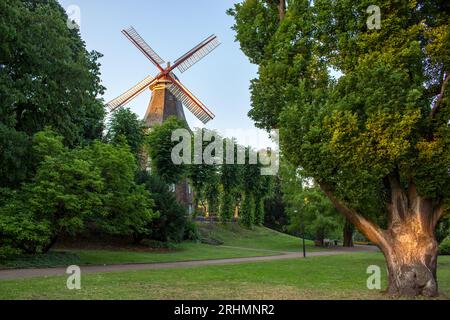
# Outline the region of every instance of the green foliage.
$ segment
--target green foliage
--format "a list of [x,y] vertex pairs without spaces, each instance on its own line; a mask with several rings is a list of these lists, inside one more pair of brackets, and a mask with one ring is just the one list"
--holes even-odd
[[220,203],[219,202],[220,192],[219,177],[217,172],[215,172],[205,184],[206,184],[205,193],[205,197],[207,201],[210,214],[213,215],[217,215],[219,212],[219,207]]
[[440,245],[439,247],[439,251],[441,255],[450,255],[450,238],[446,238]]
[[175,184],[182,180],[182,179],[187,173],[187,169],[185,165],[177,165],[172,162],[172,149],[180,142],[172,142],[172,133],[178,129],[186,129],[187,124],[183,121],[180,120],[175,117],[169,117],[162,125],[153,127],[146,140],[146,145],[151,161],[152,168],[167,184]]
[[8,204],[0,208],[0,258],[4,258],[18,255],[22,253],[36,253],[43,252],[48,243],[52,235],[50,223],[47,221],[39,221],[35,215],[29,210],[28,206],[21,201],[17,195],[15,198],[9,200]]
[[221,193],[220,214],[221,221],[224,223],[230,222],[233,218],[235,213],[236,201],[234,196],[228,192],[225,191]]
[[16,187],[29,176],[27,171],[30,166],[30,139],[25,133],[17,131],[13,128],[4,125],[0,119],[0,187]]
[[[210,213],[217,213],[219,204],[218,204],[220,177],[219,167],[214,164],[207,164],[203,160],[201,164],[196,161],[196,156],[193,151],[192,158],[192,165],[188,166],[188,177],[194,189],[195,205],[197,209],[199,202],[202,203],[208,202],[210,211]],[[213,134],[206,129],[197,129],[192,136],[192,150],[195,150],[196,144],[196,139],[202,138],[207,134]],[[202,141],[201,149],[202,153],[211,142],[206,141]],[[219,139],[218,135],[214,135]]]
[[450,216],[447,216],[442,219],[438,225],[435,232],[436,238],[436,239],[438,242],[439,243],[443,241],[448,237],[450,236]]
[[99,169],[91,162],[80,158],[76,152],[72,151],[67,151],[56,157],[48,157],[43,161],[39,167],[36,175],[31,183],[25,185],[22,190],[25,196],[25,201],[29,203],[31,212],[37,217],[46,221],[50,224],[53,238],[62,233],[75,234],[84,230],[86,218],[92,214],[95,214],[102,205],[101,195],[104,189],[104,184],[101,177]]
[[191,220],[187,220],[186,223],[184,234],[184,240],[192,241],[196,241],[200,239],[200,235],[196,224],[195,222]]
[[[387,189],[384,180],[391,175],[398,175],[405,188],[409,180],[417,185],[420,194],[436,201],[446,201],[450,184],[448,151],[450,147],[449,106],[449,88],[444,85],[444,77],[448,76],[450,64],[450,31],[448,23],[448,5],[436,2],[392,1],[378,1],[382,14],[382,29],[370,31],[366,25],[367,18],[366,9],[374,3],[367,1],[290,1],[285,18],[281,21],[275,21],[275,9],[264,1],[245,0],[230,12],[235,18],[234,30],[244,52],[259,67],[258,78],[252,81],[252,109],[249,114],[258,127],[268,129],[279,128],[283,155],[296,167],[302,167],[306,176],[313,177],[316,182],[330,186],[337,198],[360,213],[384,225],[386,218]],[[439,106],[437,114],[433,118],[431,110]]]
[[264,200],[270,195],[272,182],[273,177],[261,175],[261,164],[252,164],[250,153],[256,152],[249,147],[246,147],[246,164],[242,165],[240,169],[241,181],[240,191],[243,196],[242,213],[243,224],[249,228],[255,224],[261,226],[264,221]]
[[264,200],[260,198],[255,198],[255,225],[260,226],[262,226],[264,222],[265,210],[264,204]]
[[66,150],[63,143],[63,137],[56,134],[50,127],[46,127],[43,131],[38,132],[33,136],[32,141],[32,149],[33,153],[34,161],[38,164],[47,158],[56,157],[62,154]]
[[301,171],[295,169],[287,163],[283,162],[281,173],[284,202],[286,206],[286,212],[289,218],[288,230],[294,234],[305,234],[313,236],[317,240],[322,242],[324,238],[329,237],[333,231],[335,231],[339,225],[339,216],[336,209],[330,201],[317,186],[311,185],[311,181],[303,176]]
[[105,89],[101,86],[98,59],[102,56],[98,53],[87,51],[77,29],[68,29],[67,24],[68,16],[56,0],[36,1],[6,0],[1,3],[2,20],[0,22],[0,95],[2,99],[0,106],[1,121],[7,126],[24,132],[30,136],[47,126],[51,126],[64,137],[65,142],[70,145],[75,145],[81,142],[101,137],[104,112],[102,103],[97,98]]
[[185,231],[187,226],[187,222],[186,211],[177,201],[174,193],[170,191],[169,186],[163,179],[155,175],[151,175],[146,172],[140,172],[137,177],[137,181],[145,186],[146,190],[150,192],[154,201],[154,210],[160,214],[154,219],[153,219],[148,228],[150,232],[146,237],[156,240],[166,242],[178,242],[182,241],[185,235]]
[[282,232],[286,232],[286,227],[288,223],[288,218],[286,213],[285,206],[283,199],[283,194],[281,189],[281,185],[280,176],[273,177],[273,186],[272,191],[270,195],[264,202],[264,225],[269,228]]
[[104,111],[103,104],[97,97],[103,93],[103,88],[100,83],[100,67],[98,60],[101,56],[98,52],[87,52],[78,30],[67,28],[67,16],[64,10],[56,0],[35,1],[25,0],[7,0],[0,3],[1,18],[0,25],[0,187],[18,188],[22,182],[29,182],[37,167],[31,148],[31,136],[49,126],[62,136],[65,145],[74,146],[102,137]]
[[134,179],[137,166],[134,156],[128,145],[114,145],[106,144],[96,141],[90,146],[80,151],[81,157],[94,164],[99,171],[104,185],[104,189],[101,196],[102,200],[102,210],[101,214],[94,216],[92,220],[97,227],[108,234],[116,235],[140,237],[149,233],[148,226],[155,215],[152,209],[153,203],[150,192],[146,191],[143,185],[139,185],[135,183]]
[[[149,233],[148,226],[155,215],[152,209],[153,203],[150,193],[134,182],[134,174],[137,168],[134,158],[127,145],[109,145],[96,141],[88,147],[70,150],[62,145],[62,137],[48,129],[33,136],[33,148],[37,159],[42,159],[37,168],[37,172],[32,181],[23,185],[20,190],[12,193],[4,190],[2,198],[5,205],[0,208],[0,246],[3,253],[36,253],[48,251],[61,234],[75,235],[87,231],[87,225],[111,235],[138,236]],[[8,193],[9,199],[5,200]]]
[[243,200],[241,206],[240,214],[240,218],[239,222],[244,226],[248,228],[252,228],[254,226],[255,222],[255,202],[253,194],[249,192],[250,193],[244,193]]
[[107,136],[108,140],[114,143],[120,143],[121,141],[120,136],[124,136],[128,145],[130,146],[132,152],[137,156],[141,150],[143,144],[145,139],[144,128],[143,122],[139,119],[137,115],[127,108],[121,108],[114,113],[111,118],[108,125],[108,131]]
[[233,27],[237,34],[236,39],[240,43],[242,51],[245,53],[252,63],[259,64],[264,58],[265,54],[265,50],[272,36],[275,32],[279,24],[278,11],[276,5],[267,0],[250,0],[235,4],[234,9],[230,9],[227,13],[236,19],[236,23]]

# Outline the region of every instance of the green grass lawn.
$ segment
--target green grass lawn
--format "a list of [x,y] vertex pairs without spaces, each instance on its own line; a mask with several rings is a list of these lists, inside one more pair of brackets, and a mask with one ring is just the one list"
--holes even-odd
[[228,258],[249,257],[259,256],[276,255],[276,252],[265,252],[249,249],[231,248],[220,246],[215,246],[198,243],[191,243],[188,242],[177,245],[177,249],[169,252],[159,253],[152,252],[148,253],[144,252],[116,251],[90,250],[78,250],[73,252],[79,256],[81,264],[89,265],[92,264],[111,264],[134,263],[152,263],[163,262],[186,261],[203,260]]
[[[252,230],[245,229],[237,225],[199,224],[200,236],[221,241],[223,245],[217,246],[200,243],[188,242],[175,245],[175,249],[165,252],[146,251],[108,250],[60,249],[43,255],[21,257],[13,260],[0,262],[0,268],[20,268],[65,266],[73,264],[81,265],[106,264],[147,263],[183,261],[262,256],[278,255],[287,252],[299,252],[301,248],[301,242],[299,238],[280,233],[263,227],[256,227]],[[314,251],[321,250],[314,247],[312,241],[307,241],[307,251]]]
[[[305,260],[299,259],[228,265],[159,270],[135,271],[82,275],[82,289],[78,291],[66,290],[66,277],[55,277],[0,281],[0,299],[383,299],[387,297],[378,291],[371,291],[366,288],[367,270],[368,265],[378,265],[385,271],[384,257],[378,253],[359,253],[339,256],[313,257]],[[442,294],[441,298],[450,299],[450,256],[439,258],[438,275]],[[383,288],[386,284],[386,276],[383,272]]]
[[[237,225],[215,225],[205,224],[199,226],[200,231],[203,236],[208,236],[222,241],[224,245],[264,250],[271,250],[279,252],[297,252],[301,250],[301,239],[266,228],[262,227],[256,227],[250,231]],[[314,247],[313,241],[307,240],[306,241],[308,251],[317,251],[321,249]]]

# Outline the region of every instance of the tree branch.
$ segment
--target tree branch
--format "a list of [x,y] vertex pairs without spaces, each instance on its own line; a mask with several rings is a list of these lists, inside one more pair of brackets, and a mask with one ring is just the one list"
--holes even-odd
[[382,247],[387,248],[388,246],[384,232],[382,229],[372,222],[368,220],[354,210],[350,208],[341,201],[334,196],[333,190],[328,184],[324,183],[319,183],[321,188],[327,196],[332,202],[338,211],[342,213],[346,218],[372,242],[377,245]]
[[278,7],[280,20],[281,22],[284,18],[286,13],[286,0],[279,0],[279,1]]
[[437,208],[434,213],[434,218],[432,222],[433,229],[436,228],[437,225],[441,219],[450,214],[450,210],[449,208],[445,209],[445,206],[443,201],[439,201],[441,202],[437,205]]
[[430,117],[432,119],[434,119],[440,110],[445,94],[446,88],[448,84],[450,76],[450,73],[446,71],[445,76],[441,89],[439,96],[434,105],[431,112]]
[[390,185],[391,199],[391,204],[389,212],[389,223],[391,226],[399,221],[404,220],[408,213],[408,198],[404,190],[401,185],[400,180],[400,176],[397,169],[393,173],[388,176],[388,180]]

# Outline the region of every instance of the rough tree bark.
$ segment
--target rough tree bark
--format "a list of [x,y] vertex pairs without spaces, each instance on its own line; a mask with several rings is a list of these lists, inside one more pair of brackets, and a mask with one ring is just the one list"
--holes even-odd
[[334,196],[332,187],[322,182],[321,187],[339,211],[348,219],[372,242],[380,248],[386,259],[388,271],[388,293],[392,295],[405,296],[416,296],[421,295],[433,297],[438,295],[438,285],[436,273],[437,269],[438,245],[434,235],[435,226],[444,214],[444,208],[442,203],[420,197],[414,184],[410,182],[406,192],[401,186],[398,177],[389,177],[390,189],[391,196],[387,204],[389,215],[389,222],[387,230],[382,229],[346,205]]
[[354,247],[353,238],[354,231],[354,227],[351,222],[347,219],[346,219],[343,232],[343,246],[346,247]]

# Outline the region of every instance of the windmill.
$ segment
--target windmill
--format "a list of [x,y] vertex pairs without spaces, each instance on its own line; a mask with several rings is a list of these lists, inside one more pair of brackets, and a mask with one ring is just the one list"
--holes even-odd
[[107,103],[107,107],[114,112],[128,103],[147,89],[152,91],[152,98],[149,104],[144,121],[149,128],[156,123],[160,124],[169,116],[176,116],[179,118],[184,119],[183,105],[203,123],[205,124],[215,117],[213,113],[180,82],[173,72],[177,68],[182,74],[215,49],[220,43],[215,35],[211,35],[192,49],[175,61],[172,66],[169,62],[165,66],[165,61],[149,46],[133,27],[122,31],[122,32],[156,67],[160,71],[156,77],[148,76],[130,89],[115,99]]

